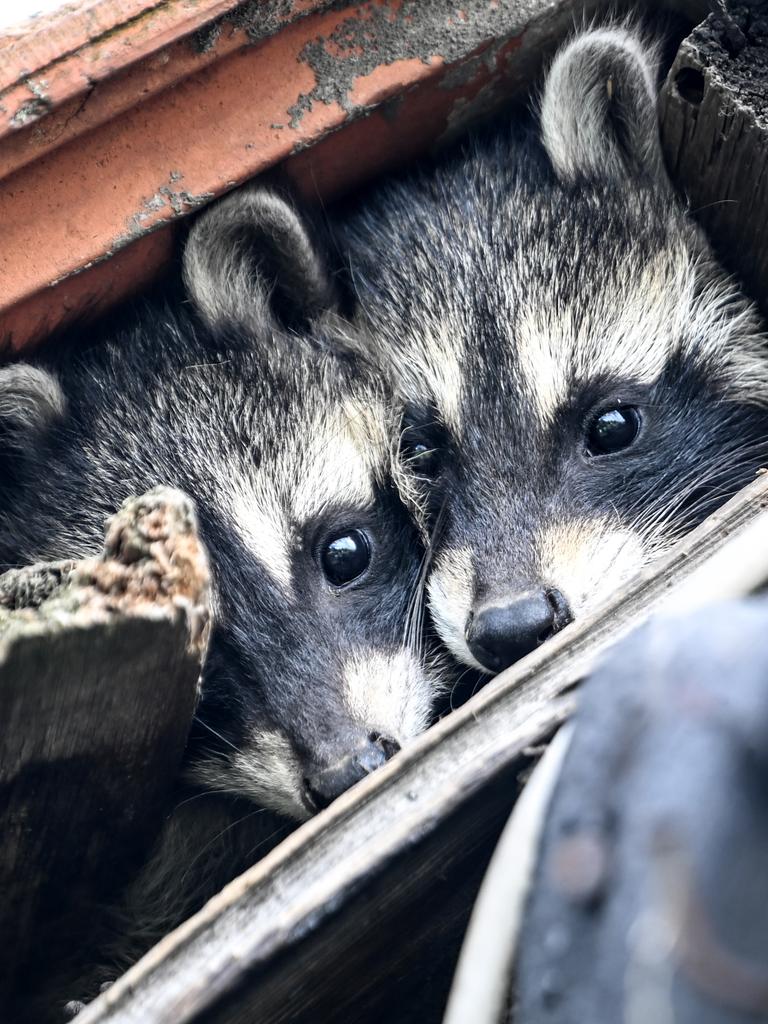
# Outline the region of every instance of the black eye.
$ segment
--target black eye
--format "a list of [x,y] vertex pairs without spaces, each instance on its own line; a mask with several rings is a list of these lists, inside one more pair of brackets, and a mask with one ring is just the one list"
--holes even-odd
[[417,475],[430,478],[436,476],[439,471],[439,450],[419,442],[404,448],[404,456],[407,467]]
[[325,545],[320,554],[321,566],[328,580],[335,586],[342,586],[351,582],[363,574],[369,565],[371,556],[369,543],[365,534],[358,530],[350,530],[332,537]]
[[641,417],[637,407],[627,406],[605,410],[592,420],[587,430],[587,448],[590,454],[596,456],[618,452],[630,446],[636,439],[640,431]]

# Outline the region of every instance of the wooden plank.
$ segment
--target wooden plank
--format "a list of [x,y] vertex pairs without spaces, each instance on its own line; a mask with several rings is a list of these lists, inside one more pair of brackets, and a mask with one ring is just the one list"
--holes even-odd
[[724,547],[760,522],[763,538],[768,540],[768,477],[761,477],[683,540],[668,556],[616,595],[600,613],[573,625],[501,676],[381,769],[301,828],[163,942],[81,1014],[80,1024],[243,1024],[247,1021],[340,1024],[362,1019],[382,1022],[439,1021],[457,949],[483,866],[517,792],[517,779],[530,745],[546,739],[571,710],[573,700],[565,695],[610,644],[639,624],[680,584]]
[[660,106],[662,142],[671,175],[689,199],[693,213],[714,242],[727,266],[742,279],[748,290],[768,314],[768,5],[764,2],[733,6],[735,13],[728,19],[713,13],[683,42],[663,87]]
[[126,503],[108,525],[103,556],[94,560],[37,566],[0,576],[0,833],[0,944],[3,948],[0,991],[26,988],[29,977],[87,939],[92,906],[114,893],[137,857],[145,854],[161,825],[196,705],[200,670],[208,633],[207,560],[199,542],[191,503],[178,492],[161,488]]

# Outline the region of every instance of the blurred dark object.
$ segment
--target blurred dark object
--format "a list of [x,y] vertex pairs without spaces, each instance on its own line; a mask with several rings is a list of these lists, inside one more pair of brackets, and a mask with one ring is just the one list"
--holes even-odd
[[573,735],[550,807],[519,943],[515,1024],[571,1024],[575,1021],[679,1024],[744,1024],[768,1017],[768,871],[768,599],[715,605],[687,617],[653,620],[615,650],[582,692]]

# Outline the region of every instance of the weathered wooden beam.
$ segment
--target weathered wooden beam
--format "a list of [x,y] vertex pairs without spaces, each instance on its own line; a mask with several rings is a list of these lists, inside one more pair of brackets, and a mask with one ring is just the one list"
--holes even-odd
[[672,591],[730,543],[738,547],[744,531],[757,531],[761,550],[768,552],[768,477],[761,477],[681,542],[670,555],[617,594],[602,612],[571,626],[500,677],[381,769],[300,829],[158,946],[82,1013],[77,1024],[230,1024],[243,1021],[340,1024],[359,1019],[402,1024],[440,1020],[458,946],[483,868],[518,790],[518,776],[529,762],[529,747],[546,740],[572,709],[571,687],[588,673],[606,648],[648,617]]
[[660,107],[662,140],[669,171],[690,200],[693,213],[709,234],[727,265],[740,277],[768,314],[768,2],[761,0],[727,4],[730,15],[712,14],[683,41],[662,89]]
[[108,896],[136,857],[144,853],[158,830],[181,758],[197,699],[199,674],[208,632],[207,561],[197,537],[195,517],[190,502],[178,492],[162,488],[127,502],[108,524],[103,555],[95,560],[36,566],[0,577],[0,808],[0,989],[24,988],[27,970],[43,971],[83,939],[89,924],[89,907]]

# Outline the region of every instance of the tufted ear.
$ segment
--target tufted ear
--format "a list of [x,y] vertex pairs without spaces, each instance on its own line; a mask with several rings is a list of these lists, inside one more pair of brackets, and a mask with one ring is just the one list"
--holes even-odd
[[27,453],[41,436],[47,427],[64,416],[66,405],[66,400],[58,380],[49,371],[24,363],[15,363],[0,368],[0,473],[6,478],[14,473]]
[[656,51],[635,34],[620,27],[607,27],[579,34],[558,52],[546,77],[540,109],[542,141],[558,176],[564,182],[612,180],[643,176],[666,181],[661,151],[656,111]]
[[274,192],[262,186],[250,186],[234,191],[207,209],[193,225],[183,253],[183,275],[188,294],[202,316],[211,326],[220,327],[230,324],[257,331],[267,323],[277,322],[288,327],[299,326],[333,306],[330,278],[303,222],[293,207]]

